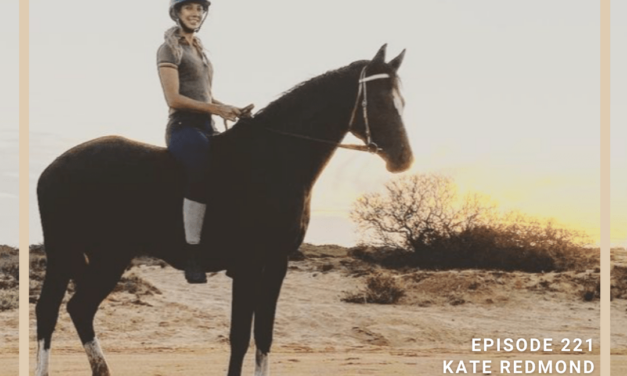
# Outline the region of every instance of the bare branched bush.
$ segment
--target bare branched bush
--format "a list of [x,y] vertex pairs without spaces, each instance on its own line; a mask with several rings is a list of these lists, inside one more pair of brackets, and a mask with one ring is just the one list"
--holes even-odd
[[500,215],[496,206],[480,194],[471,194],[461,197],[457,194],[457,188],[451,178],[435,174],[421,174],[402,177],[386,184],[384,192],[367,193],[354,203],[350,217],[356,222],[364,237],[366,243],[381,247],[410,250],[414,253],[414,263],[426,268],[475,268],[528,271],[533,272],[574,269],[583,269],[598,265],[598,252],[584,248],[589,240],[584,233],[559,227],[551,220],[540,220],[515,211]]
[[495,206],[484,203],[485,199],[476,194],[459,198],[456,187],[450,178],[435,174],[408,175],[387,183],[383,193],[376,192],[363,195],[355,202],[351,211],[351,218],[356,221],[363,233],[368,236],[368,240],[376,245],[394,248],[416,249],[423,245],[428,245],[446,235],[450,235],[488,223],[494,218]]

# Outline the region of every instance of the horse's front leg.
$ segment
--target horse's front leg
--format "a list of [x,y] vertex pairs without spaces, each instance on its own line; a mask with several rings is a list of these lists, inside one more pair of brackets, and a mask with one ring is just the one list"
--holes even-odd
[[283,281],[286,274],[288,261],[286,255],[270,261],[266,266],[261,277],[261,282],[258,288],[259,293],[256,302],[255,310],[254,331],[256,350],[255,376],[269,376],[269,360],[268,358],[272,343],[273,335],[273,330],[277,303]]
[[239,273],[233,278],[231,323],[230,340],[231,352],[228,372],[228,376],[240,376],[244,358],[250,343],[251,330],[253,315],[255,305],[257,288],[261,274],[260,270],[253,273]]

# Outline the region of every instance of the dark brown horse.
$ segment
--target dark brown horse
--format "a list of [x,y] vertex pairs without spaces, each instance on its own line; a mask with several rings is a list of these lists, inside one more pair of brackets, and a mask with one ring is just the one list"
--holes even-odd
[[[233,278],[231,331],[230,336],[231,354],[228,375],[239,376],[253,329],[256,346],[256,376],[266,376],[277,302],[287,267],[288,255],[301,245],[309,222],[311,194],[314,184],[345,135],[350,132],[363,141],[378,144],[377,154],[386,161],[389,172],[408,170],[413,160],[401,114],[404,103],[398,92],[398,72],[404,53],[386,64],[384,45],[371,61],[358,61],[300,84],[256,114],[254,118],[242,120],[212,140],[210,176],[212,186],[207,193],[207,212],[202,239],[204,262],[207,271],[225,270]],[[182,216],[183,188],[182,170],[165,149],[113,136],[96,139],[71,149],[55,160],[41,175],[37,190],[47,258],[47,273],[36,309],[37,319],[38,357],[37,376],[47,375],[52,333],[57,321],[59,308],[70,280],[74,281],[77,290],[66,306],[89,359],[94,376],[111,375],[94,332],[93,320],[100,304],[113,289],[131,260],[138,255],[147,254],[164,260],[177,269],[184,269],[184,232]]]

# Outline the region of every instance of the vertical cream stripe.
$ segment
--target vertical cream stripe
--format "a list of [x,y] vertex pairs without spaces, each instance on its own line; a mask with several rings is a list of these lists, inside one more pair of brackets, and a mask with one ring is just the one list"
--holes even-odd
[[601,182],[601,264],[601,331],[600,335],[601,341],[601,376],[609,376],[611,371],[610,348],[611,344],[610,337],[610,221],[610,0],[601,0],[600,21],[600,121],[601,142],[600,146],[601,154],[600,158]]
[[27,376],[29,372],[29,342],[29,257],[28,248],[29,244],[28,233],[28,182],[29,176],[28,171],[29,161],[28,157],[29,129],[29,21],[29,0],[19,0],[19,123],[19,188],[20,192],[19,201],[19,247],[20,251],[19,260],[19,367],[19,376]]

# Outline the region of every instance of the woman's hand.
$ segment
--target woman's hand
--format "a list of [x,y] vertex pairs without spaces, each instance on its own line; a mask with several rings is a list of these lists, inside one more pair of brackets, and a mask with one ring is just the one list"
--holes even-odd
[[226,120],[231,121],[235,121],[239,118],[252,118],[251,112],[254,107],[254,103],[242,108],[238,108],[233,106],[222,104],[216,105],[214,114],[219,116]]
[[248,106],[238,109],[240,110],[240,114],[239,117],[242,118],[250,118],[252,117],[251,112],[254,107],[254,104],[249,104]]
[[223,118],[225,130],[229,129],[227,121],[235,121],[239,118],[252,118],[251,112],[254,107],[254,103],[242,108],[238,108],[233,106],[226,105],[216,100],[215,99],[213,106],[212,114],[218,115]]
[[215,108],[214,114],[219,116],[223,118],[224,120],[233,121],[233,122],[237,120],[237,118],[241,116],[241,111],[240,109],[233,106],[225,105],[216,105]]

